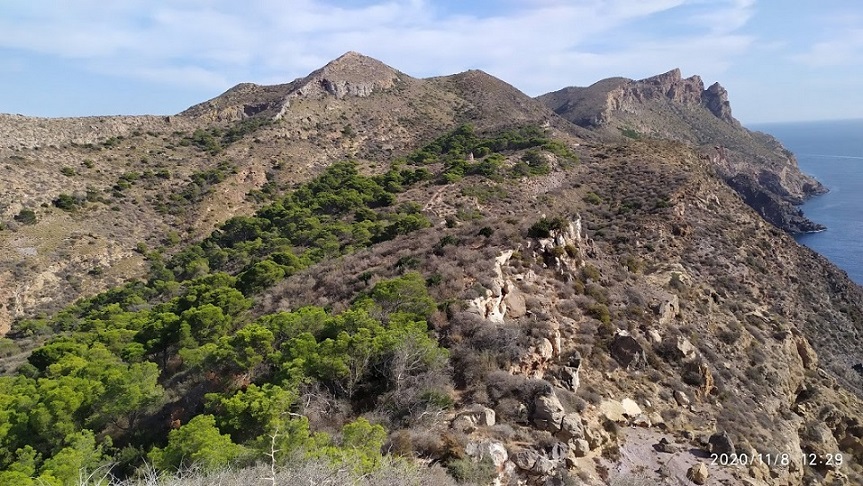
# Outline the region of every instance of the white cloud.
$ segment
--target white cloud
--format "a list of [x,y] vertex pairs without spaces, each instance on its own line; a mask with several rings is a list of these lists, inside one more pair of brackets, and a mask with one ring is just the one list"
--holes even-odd
[[[753,0],[728,0],[720,3],[697,0],[538,0],[502,2],[499,12],[479,16],[466,11],[450,12],[423,0],[386,0],[360,7],[336,6],[323,1],[305,0],[290,1],[266,0],[247,2],[191,0],[161,1],[133,0],[114,2],[83,0],[68,3],[33,0],[0,7],[0,46],[75,60],[99,72],[174,85],[221,89],[240,81],[287,82],[312,70],[349,49],[376,57],[410,74],[424,76],[448,74],[471,68],[482,68],[533,94],[572,84],[586,84],[608,75],[634,73],[654,74],[657,69],[676,67],[719,74],[752,40],[735,32],[748,21]],[[633,23],[664,15],[674,15],[678,8],[694,4],[701,9],[700,18],[686,19],[702,24],[698,32],[666,41],[654,39],[632,27]]]
[[792,59],[809,67],[816,68],[846,65],[852,63],[859,65],[863,60],[863,28],[841,30],[834,38],[815,43],[805,52],[791,56]]

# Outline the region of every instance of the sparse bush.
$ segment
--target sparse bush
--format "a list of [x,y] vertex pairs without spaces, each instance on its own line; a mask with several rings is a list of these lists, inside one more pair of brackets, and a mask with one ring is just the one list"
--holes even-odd
[[13,218],[17,221],[23,224],[30,225],[37,223],[37,218],[35,213],[32,209],[24,208]]
[[534,238],[546,238],[551,235],[551,231],[555,230],[559,231],[566,227],[568,224],[566,220],[560,217],[548,218],[544,217],[531,226],[528,231],[528,236]]
[[81,205],[82,201],[78,198],[74,196],[66,194],[61,194],[51,202],[56,207],[66,211],[74,211]]
[[605,304],[599,303],[595,303],[590,306],[587,310],[590,315],[604,324],[609,324],[611,320],[610,312],[608,308]]
[[598,205],[603,203],[603,199],[598,195],[594,192],[591,191],[586,194],[583,199],[586,202],[593,205]]
[[594,265],[586,264],[582,269],[582,274],[583,278],[595,281],[599,280],[601,275],[598,269]]
[[470,458],[460,458],[451,460],[447,465],[447,470],[455,479],[461,483],[488,484],[493,481],[497,474],[496,467],[490,458],[485,457],[478,461],[471,460]]

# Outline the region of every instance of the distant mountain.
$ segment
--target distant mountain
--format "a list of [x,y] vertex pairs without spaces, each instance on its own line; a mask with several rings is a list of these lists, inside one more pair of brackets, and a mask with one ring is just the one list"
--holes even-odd
[[706,88],[699,75],[683,79],[678,68],[663,74],[637,81],[624,78],[609,78],[584,88],[571,87],[543,95],[537,98],[556,113],[578,125],[612,137],[627,136],[633,138],[643,137],[676,140],[693,145],[714,164],[719,172],[747,203],[773,224],[792,233],[802,233],[820,230],[824,227],[807,220],[796,206],[807,198],[827,191],[818,181],[800,171],[795,157],[774,138],[766,134],[747,130],[732,115],[727,91],[718,82]]

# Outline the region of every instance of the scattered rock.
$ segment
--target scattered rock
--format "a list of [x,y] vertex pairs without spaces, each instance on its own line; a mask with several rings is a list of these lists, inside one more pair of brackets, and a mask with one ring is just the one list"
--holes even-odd
[[679,447],[673,444],[664,437],[663,436],[658,443],[654,445],[654,449],[658,451],[658,452],[669,453],[671,454],[676,453],[680,450]]
[[711,435],[708,441],[708,451],[712,454],[726,454],[731,455],[735,454],[735,448],[731,440],[726,431],[725,431]]
[[584,430],[581,418],[578,413],[568,413],[562,418],[560,429],[556,436],[562,441],[567,442],[576,439],[584,439]]
[[625,369],[634,368],[646,362],[646,356],[644,351],[640,344],[626,331],[618,331],[610,346],[610,355]]
[[687,478],[697,485],[704,485],[709,477],[709,473],[706,465],[699,462],[688,469],[687,474]]
[[508,454],[506,449],[502,443],[490,441],[481,441],[479,442],[468,442],[465,448],[465,452],[468,456],[480,459],[489,458],[493,462],[496,467],[500,467],[508,460]]
[[553,389],[549,389],[549,393],[537,396],[534,402],[534,411],[532,421],[539,429],[555,432],[559,429],[560,424],[566,413],[563,406],[553,391]]
[[575,457],[585,457],[590,451],[590,446],[587,440],[583,439],[577,439],[572,442],[572,451]]
[[625,398],[621,401],[621,405],[623,409],[623,413],[629,417],[632,418],[642,414],[643,412],[640,406],[633,400],[629,398]]
[[674,392],[674,398],[678,405],[684,407],[688,407],[691,402],[687,396],[684,392],[678,390]]

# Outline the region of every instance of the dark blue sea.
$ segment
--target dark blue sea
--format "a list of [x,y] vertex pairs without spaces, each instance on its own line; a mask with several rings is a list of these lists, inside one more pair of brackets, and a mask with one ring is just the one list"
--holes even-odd
[[808,122],[752,125],[748,128],[771,134],[796,155],[802,171],[815,177],[831,191],[827,194],[811,199],[801,207],[809,219],[827,226],[826,232],[798,236],[797,240],[825,256],[845,271],[857,283],[863,285],[863,120],[844,120],[840,121]]

